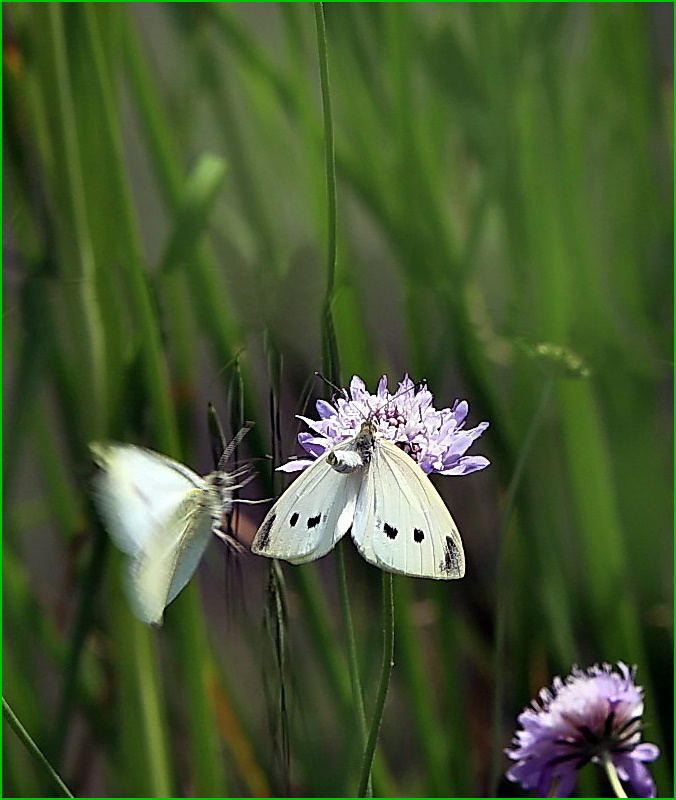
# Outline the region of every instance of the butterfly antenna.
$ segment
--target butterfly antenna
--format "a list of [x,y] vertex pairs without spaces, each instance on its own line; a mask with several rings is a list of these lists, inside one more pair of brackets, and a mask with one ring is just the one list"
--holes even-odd
[[423,382],[417,383],[419,384],[414,383],[410,386],[404,389],[398,388],[390,398],[384,402],[382,406],[374,410],[378,411],[385,408],[403,395],[411,391],[415,392],[416,388],[422,386]]
[[304,383],[300,395],[300,408],[302,413],[305,414],[308,409],[309,403],[313,393],[312,389],[313,385],[313,376],[309,376]]
[[247,421],[245,424],[227,445],[223,451],[218,463],[217,468],[218,471],[223,471],[225,464],[229,461],[233,454],[239,446],[246,435],[253,427],[255,423],[251,421]]
[[347,400],[349,399],[347,391],[344,387],[342,388],[337,386],[327,378],[321,373],[315,370],[314,375],[322,380],[336,392],[336,393],[341,395]]

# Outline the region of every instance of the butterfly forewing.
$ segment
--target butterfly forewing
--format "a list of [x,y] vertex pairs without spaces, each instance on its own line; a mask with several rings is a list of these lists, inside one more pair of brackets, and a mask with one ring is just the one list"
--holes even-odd
[[252,543],[252,551],[257,554],[285,560],[297,564],[314,560],[328,553],[351,526],[358,493],[362,478],[359,472],[340,473],[329,464],[329,452],[319,458],[296,479],[267,514]]
[[364,558],[380,568],[411,576],[442,579],[461,578],[464,574],[464,554],[458,530],[448,510],[433,485],[414,460],[391,442],[381,439],[375,439],[372,458],[358,496],[351,536]]
[[146,540],[153,536],[156,530],[172,515],[186,493],[196,488],[203,489],[206,485],[203,479],[183,465],[149,450],[135,446],[106,443],[96,443],[89,446],[94,458],[102,469],[95,481],[97,506],[115,543],[125,552],[132,555],[144,549]]

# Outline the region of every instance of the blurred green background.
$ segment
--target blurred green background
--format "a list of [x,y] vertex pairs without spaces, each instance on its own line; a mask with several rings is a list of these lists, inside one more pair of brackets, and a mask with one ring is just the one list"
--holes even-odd
[[[271,464],[296,452],[297,413],[314,414],[313,399],[330,393],[312,374],[321,367],[322,311],[326,286],[327,200],[314,14],[309,3],[4,3],[4,281],[4,696],[76,796],[354,796],[359,761],[333,555],[303,569],[283,564],[288,604],[288,659],[280,679],[271,628],[263,622],[269,562],[248,554],[228,565],[223,545],[213,542],[196,578],[168,609],[161,631],[149,630],[132,618],[120,588],[121,556],[109,546],[91,506],[88,441],[109,438],[147,445],[206,473],[212,469],[206,403],[212,401],[230,435],[248,418],[257,422],[238,454],[259,472],[243,496],[272,497],[284,484],[271,478]],[[492,459],[488,471],[436,482],[461,529],[467,555],[467,577],[447,584],[396,578],[395,666],[374,774],[374,793],[383,796],[519,796],[522,790],[499,778],[518,712],[553,675],[601,661],[635,663],[646,694],[646,738],[664,748],[653,768],[660,797],[672,795],[673,667],[672,606],[672,127],[671,4],[473,3],[325,3],[338,184],[338,265],[332,303],[343,384],[357,372],[373,392],[379,375],[427,380],[439,408],[467,397],[471,426],[486,418],[492,425],[470,451]],[[380,659],[380,576],[348,544],[345,555],[367,718],[371,712]],[[53,789],[10,730],[4,728],[4,797],[53,796]],[[242,506],[234,523],[239,539],[249,542],[267,506]],[[606,788],[583,770],[579,796],[604,796]],[[276,436],[271,412],[278,404],[281,423]],[[288,706],[280,717],[280,685]]]

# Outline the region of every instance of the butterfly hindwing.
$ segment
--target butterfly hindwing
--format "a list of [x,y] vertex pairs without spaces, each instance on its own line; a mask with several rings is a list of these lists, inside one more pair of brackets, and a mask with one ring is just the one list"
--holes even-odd
[[361,479],[360,472],[340,473],[330,465],[328,452],[319,458],[300,475],[282,495],[265,517],[252,543],[252,551],[257,554],[285,560],[295,564],[299,564],[314,560],[328,553],[351,526]]
[[213,526],[212,516],[203,491],[194,489],[186,495],[170,517],[164,521],[147,541],[145,547],[131,562],[126,574],[125,584],[130,603],[137,617],[146,623],[161,624],[164,609],[182,590],[194,573],[207,547]]
[[464,574],[464,554],[458,529],[436,489],[414,460],[391,442],[383,439],[375,439],[371,460],[364,475],[357,502],[352,530],[352,536],[360,552],[366,560],[383,569],[411,576],[441,579],[461,578]]

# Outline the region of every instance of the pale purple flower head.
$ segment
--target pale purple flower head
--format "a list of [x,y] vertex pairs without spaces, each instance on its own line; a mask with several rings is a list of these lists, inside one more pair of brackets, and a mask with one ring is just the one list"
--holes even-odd
[[641,742],[641,719],[643,711],[642,687],[634,685],[635,667],[630,670],[623,662],[618,662],[619,674],[608,664],[596,665],[586,670],[575,668],[565,680],[556,677],[551,688],[541,689],[538,701],[534,701],[517,717],[522,728],[515,733],[513,748],[504,752],[516,762],[506,773],[508,778],[535,792],[539,796],[569,797],[574,789],[578,770],[589,761],[599,763],[608,758],[612,763],[621,781],[626,782],[637,797],[655,797],[655,785],[644,763],[658,758],[659,750],[655,745]]
[[369,394],[364,383],[358,376],[354,376],[344,397],[336,397],[332,403],[322,400],[317,400],[318,421],[299,416],[314,433],[302,432],[298,435],[298,442],[312,458],[292,460],[278,469],[289,472],[303,470],[328,449],[356,435],[365,421],[370,420],[375,424],[377,436],[394,442],[412,457],[426,474],[434,472],[446,475],[463,475],[485,468],[490,462],[484,456],[465,456],[466,451],[488,426],[489,422],[481,422],[475,428],[465,429],[464,425],[469,409],[467,401],[455,401],[452,408],[436,410],[433,405],[433,396],[423,383],[418,388],[406,374],[393,395],[388,391],[386,375],[380,379],[375,395]]

